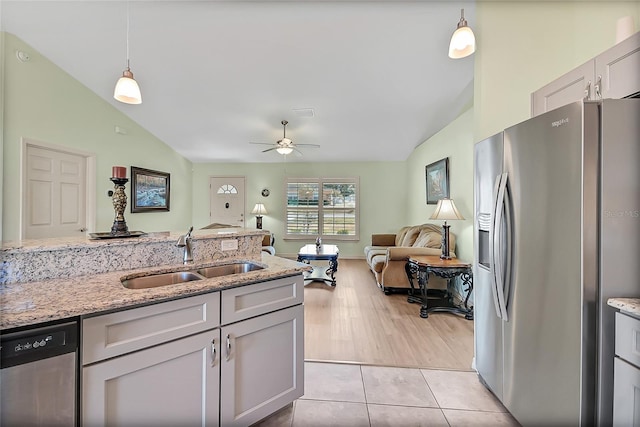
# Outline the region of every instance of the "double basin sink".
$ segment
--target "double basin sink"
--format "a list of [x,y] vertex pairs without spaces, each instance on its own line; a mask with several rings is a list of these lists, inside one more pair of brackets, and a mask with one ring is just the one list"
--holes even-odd
[[220,277],[263,269],[264,267],[253,263],[245,262],[233,263],[200,268],[188,271],[181,271],[153,274],[141,277],[125,278],[121,281],[123,286],[129,289],[142,289],[158,287],[200,280],[210,278]]

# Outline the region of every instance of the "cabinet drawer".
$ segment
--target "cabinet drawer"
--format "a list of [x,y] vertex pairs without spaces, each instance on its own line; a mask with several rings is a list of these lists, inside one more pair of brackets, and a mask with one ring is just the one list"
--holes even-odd
[[295,305],[303,303],[304,293],[304,284],[302,275],[298,275],[225,290],[222,291],[222,324],[227,324]]
[[82,364],[84,365],[141,349],[216,327],[220,325],[220,292],[213,293],[171,301],[90,318],[83,319],[82,324],[83,331],[82,358]]
[[615,319],[615,353],[622,358],[634,365],[640,368],[640,320],[626,315],[617,311]]

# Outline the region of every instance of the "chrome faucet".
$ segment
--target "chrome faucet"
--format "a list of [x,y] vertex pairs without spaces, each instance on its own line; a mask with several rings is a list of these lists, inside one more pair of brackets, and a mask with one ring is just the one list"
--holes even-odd
[[191,226],[187,233],[187,234],[180,236],[175,246],[184,248],[183,257],[183,263],[186,264],[193,261],[192,246],[191,240],[192,240],[191,234],[194,226]]

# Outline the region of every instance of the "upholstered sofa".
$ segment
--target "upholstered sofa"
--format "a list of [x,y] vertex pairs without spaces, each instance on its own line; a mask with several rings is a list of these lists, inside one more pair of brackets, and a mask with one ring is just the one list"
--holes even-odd
[[274,248],[275,236],[272,234],[267,234],[263,236],[262,245],[262,251],[263,251],[272,255],[275,255],[275,246]]
[[[395,234],[373,234],[371,244],[364,249],[366,260],[374,276],[379,287],[387,294],[393,291],[406,290],[410,287],[405,270],[405,265],[409,256],[420,255],[441,255],[442,227],[434,224],[423,224],[412,226],[406,226],[402,228]],[[429,287],[445,288],[447,284],[443,279],[429,277]],[[455,257],[455,235],[450,232],[449,242],[450,256]]]

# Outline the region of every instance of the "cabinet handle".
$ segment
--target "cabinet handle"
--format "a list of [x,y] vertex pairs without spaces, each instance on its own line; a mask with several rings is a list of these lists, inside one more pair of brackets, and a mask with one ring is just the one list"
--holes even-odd
[[215,365],[216,357],[215,338],[211,340],[211,356],[212,360],[211,365],[213,368]]
[[230,358],[231,350],[231,342],[229,333],[226,337],[227,346],[226,347],[226,358],[227,362]]
[[590,99],[591,85],[591,81],[588,81],[588,82],[584,90],[584,93],[583,100],[588,100]]
[[600,100],[602,99],[601,88],[602,80],[602,76],[600,75],[598,75],[596,84],[595,85],[595,98],[596,100]]

